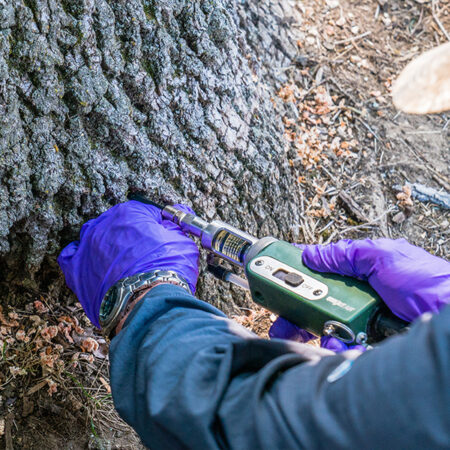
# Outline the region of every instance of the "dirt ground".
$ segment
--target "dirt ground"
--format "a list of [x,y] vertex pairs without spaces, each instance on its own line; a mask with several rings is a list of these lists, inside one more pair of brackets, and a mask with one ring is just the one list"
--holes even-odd
[[[447,40],[442,28],[450,32],[450,1],[305,0],[296,4],[303,20],[292,24],[298,33],[298,56],[291,66],[276,68],[287,73],[291,82],[273,87],[273,104],[291,103],[292,115],[283,118],[289,147],[288,153],[293,170],[301,168],[303,175],[293,177],[292,187],[303,191],[304,198],[301,232],[306,243],[323,243],[348,238],[379,237],[404,238],[447,260],[450,256],[450,211],[412,199],[406,183],[418,183],[450,193],[450,114],[415,117],[397,112],[392,106],[390,92],[392,82],[407,62],[427,49]],[[56,284],[44,293],[28,291],[21,293],[29,301],[25,309],[12,309],[1,314],[2,361],[0,367],[0,447],[10,449],[26,448],[67,449],[143,449],[137,437],[118,417],[113,408],[108,379],[107,345],[90,325],[74,297],[56,298],[52,293],[60,290]],[[235,319],[265,337],[273,315],[260,309],[245,310]]]

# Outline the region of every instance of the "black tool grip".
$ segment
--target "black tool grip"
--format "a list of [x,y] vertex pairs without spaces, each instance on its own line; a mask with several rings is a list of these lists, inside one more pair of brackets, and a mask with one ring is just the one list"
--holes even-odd
[[127,197],[129,200],[133,200],[137,201],[154,206],[160,209],[164,209],[164,206],[152,201],[143,194],[138,192],[131,192],[133,193],[129,193]]
[[226,277],[229,271],[223,267],[219,265],[216,265],[208,264],[207,268],[209,272],[213,275],[218,279],[222,281],[226,281]]
[[409,328],[410,323],[406,322],[395,315],[384,305],[377,309],[377,310],[372,317],[369,323],[368,330],[368,336],[372,342],[378,342],[390,336],[407,331]]

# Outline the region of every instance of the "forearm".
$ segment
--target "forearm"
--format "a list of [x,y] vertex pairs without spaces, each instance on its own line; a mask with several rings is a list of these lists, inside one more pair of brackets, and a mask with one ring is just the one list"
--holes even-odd
[[[280,369],[307,360],[317,360],[329,351],[306,346],[304,356],[293,353],[298,344],[282,341],[272,342],[260,339],[210,305],[187,294],[183,289],[172,286],[157,286],[133,310],[124,328],[111,344],[111,381],[115,405],[122,417],[136,429],[146,444],[154,448],[176,448],[184,446],[194,448],[216,448],[221,439],[237,445],[246,442],[250,445],[257,433],[254,420],[250,416],[256,412],[248,407],[248,399],[242,394],[235,396],[233,390],[247,389],[251,396],[257,383],[261,382],[263,391],[266,381],[257,381],[270,377]],[[227,430],[232,422],[232,431]],[[233,404],[235,398],[239,404]]]
[[[375,439],[388,435],[392,441],[396,435],[396,419],[401,426],[409,415],[421,420],[420,411],[413,411],[387,420],[381,411],[405,404],[418,408],[414,385],[403,386],[418,368],[423,378],[436,377],[436,367],[424,358],[424,344],[413,348],[419,361],[407,361],[408,344],[387,343],[388,350],[380,348],[357,359],[348,374],[331,384],[326,378],[352,354],[334,355],[324,358],[330,352],[309,346],[281,341],[268,341],[257,338],[211,306],[188,295],[182,289],[171,286],[159,286],[152,290],[136,307],[123,330],[113,341],[111,347],[111,380],[114,400],[120,415],[135,428],[150,448],[213,448],[220,447],[243,448],[316,448],[332,446],[338,448],[363,444],[371,432]],[[428,393],[439,410],[440,404],[434,395],[440,386],[438,382]]]

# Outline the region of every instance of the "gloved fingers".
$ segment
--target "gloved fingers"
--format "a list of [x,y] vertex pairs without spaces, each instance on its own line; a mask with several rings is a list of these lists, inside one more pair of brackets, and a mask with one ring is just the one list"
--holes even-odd
[[325,272],[345,274],[349,276],[355,276],[354,270],[347,257],[347,250],[352,241],[344,240],[336,243],[332,243],[324,246],[320,245],[309,245],[304,248],[302,258],[305,265],[313,270],[321,272]]
[[157,207],[134,200],[129,201],[115,206],[119,208],[119,213],[117,217],[119,219],[122,215],[138,216],[142,215],[142,219],[147,221],[150,223],[156,223],[161,224],[162,222],[161,210]]
[[182,204],[175,204],[174,207],[182,211],[183,212],[190,214],[196,215],[196,214],[193,209],[186,205]]
[[79,247],[80,241],[77,240],[71,243],[64,248],[61,252],[57,259],[57,261],[66,279],[67,284],[72,288],[72,280],[71,276],[72,268],[72,260],[74,256],[77,252]]
[[286,339],[298,342],[306,343],[312,339],[316,339],[314,335],[305,330],[300,328],[291,322],[286,319],[282,317],[278,317],[272,325],[269,331],[269,337],[271,338]]
[[[123,252],[121,256],[120,273],[119,279],[142,272],[147,272],[156,268],[169,270],[173,270],[186,279],[190,285],[192,292],[195,292],[195,286],[198,276],[198,272],[199,250],[196,243],[185,235],[177,225],[173,224],[174,228],[166,228],[162,225],[156,225],[150,230],[145,229],[139,237],[139,240],[136,239],[134,245],[130,244],[126,252]],[[112,275],[112,270],[108,275]]]
[[357,350],[363,353],[363,352],[367,351],[367,347],[357,344],[359,345],[355,345],[348,348],[352,350]]
[[169,231],[173,231],[182,232],[182,231],[181,227],[177,224],[169,220],[166,219],[162,221],[162,225],[165,229]]
[[321,336],[321,347],[330,350],[334,351],[336,353],[340,353],[344,351],[351,350],[357,350],[361,352],[364,352],[368,349],[362,345],[349,345],[334,337],[330,336]]
[[80,232],[80,241],[82,241],[85,236],[89,235],[92,230],[105,227],[107,228],[115,223],[127,224],[130,223],[144,222],[151,224],[161,224],[162,220],[161,213],[157,207],[139,202],[139,201],[132,200],[127,202],[121,203],[114,206],[109,209],[96,218],[90,220],[83,225]]
[[425,258],[430,256],[424,250],[413,246],[403,239],[394,240],[382,238],[374,240],[369,239],[361,240],[343,240],[323,246],[319,245],[307,245],[303,252],[303,262],[310,268],[322,272],[338,273],[343,275],[357,277],[361,279],[366,280],[377,271],[380,267],[389,263],[401,260],[407,260],[410,264],[415,259]]
[[79,240],[75,241],[74,241],[69,244],[63,249],[58,257],[58,262],[60,265],[63,264],[67,264],[76,252],[77,252],[80,242]]
[[368,239],[355,241],[349,240],[343,240],[323,246],[319,245],[308,245],[304,250],[302,256],[304,264],[310,268],[317,271],[322,272],[336,273],[347,276],[356,277],[365,280],[373,273],[374,267],[380,253],[381,249],[378,241],[373,241]]
[[85,234],[89,232],[90,229],[98,223],[99,219],[101,216],[98,217],[93,219],[92,219],[84,223],[81,228],[80,233],[80,241],[82,240]]
[[324,348],[331,350],[337,353],[339,353],[345,351],[349,349],[349,346],[338,339],[334,337],[328,336],[322,336],[320,340],[321,344],[321,347]]
[[[279,339],[284,339],[304,343],[316,338],[317,337],[305,330],[300,328],[283,317],[278,317],[269,330],[269,337],[272,339],[276,338]],[[365,347],[361,345],[348,345],[336,338],[331,336],[322,336],[320,339],[321,347],[338,353],[350,350],[357,350],[361,352],[367,351]]]
[[[169,220],[163,220],[162,223],[165,229],[170,230],[174,230],[181,231],[181,230],[180,226],[176,224]],[[186,213],[196,215],[194,211],[188,206],[181,204],[175,204],[174,207]]]

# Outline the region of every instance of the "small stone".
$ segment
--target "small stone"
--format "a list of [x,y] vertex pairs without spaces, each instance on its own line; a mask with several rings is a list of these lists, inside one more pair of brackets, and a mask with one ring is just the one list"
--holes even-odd
[[359,27],[357,26],[352,26],[351,29],[352,34],[356,35],[357,34],[359,33]]
[[403,222],[406,218],[405,214],[402,212],[400,212],[396,214],[392,219],[393,222],[399,224]]
[[343,16],[342,16],[336,21],[336,25],[340,27],[343,27],[345,25],[346,21],[345,17]]
[[387,26],[391,25],[392,22],[388,14],[386,13],[384,13],[382,17],[382,20],[385,26]]
[[335,30],[333,26],[331,25],[327,25],[325,29],[326,32],[328,36],[333,36],[335,34]]
[[361,68],[369,69],[370,67],[369,63],[367,59],[362,59],[358,65],[358,67],[363,67]]
[[339,0],[326,0],[327,6],[331,9],[333,9],[339,6]]

